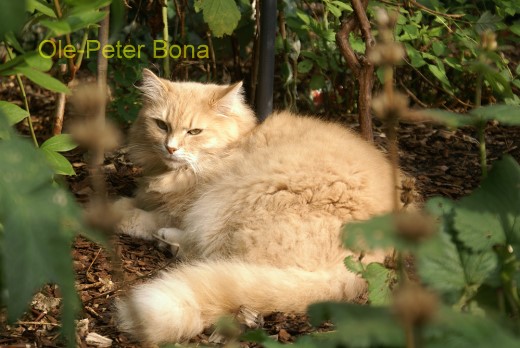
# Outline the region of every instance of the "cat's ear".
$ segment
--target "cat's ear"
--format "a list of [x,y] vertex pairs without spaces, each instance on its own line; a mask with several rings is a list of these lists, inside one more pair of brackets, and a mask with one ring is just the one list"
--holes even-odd
[[142,80],[141,84],[138,88],[143,94],[146,99],[155,100],[165,92],[167,87],[164,81],[161,79],[150,70],[145,68],[142,74]]
[[244,102],[244,97],[243,82],[241,81],[234,84],[230,85],[223,89],[221,93],[212,100],[212,104],[219,112],[225,116],[230,111],[237,108],[238,106],[242,106]]

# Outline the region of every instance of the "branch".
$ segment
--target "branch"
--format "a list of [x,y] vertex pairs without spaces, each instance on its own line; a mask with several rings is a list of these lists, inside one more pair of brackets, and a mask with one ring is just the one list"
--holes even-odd
[[347,19],[342,21],[340,29],[336,35],[336,41],[341,53],[345,59],[346,63],[353,72],[356,77],[359,77],[361,69],[361,65],[355,53],[350,44],[349,40],[349,36],[352,31],[356,28],[357,22],[355,17],[351,16]]
[[358,23],[361,29],[362,35],[365,41],[367,52],[375,45],[375,41],[372,35],[370,23],[366,15],[366,11],[368,4],[368,0],[363,0],[363,3],[360,2],[360,0],[351,0],[352,5],[355,14],[358,20]]

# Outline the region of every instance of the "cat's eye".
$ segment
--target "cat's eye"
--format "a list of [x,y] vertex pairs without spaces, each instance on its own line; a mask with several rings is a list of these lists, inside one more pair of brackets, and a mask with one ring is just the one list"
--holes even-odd
[[197,128],[189,130],[186,132],[191,135],[197,135],[201,133],[202,131],[202,129],[195,129]]
[[164,121],[157,119],[155,120],[157,125],[161,130],[165,130],[165,132],[168,128],[168,126]]

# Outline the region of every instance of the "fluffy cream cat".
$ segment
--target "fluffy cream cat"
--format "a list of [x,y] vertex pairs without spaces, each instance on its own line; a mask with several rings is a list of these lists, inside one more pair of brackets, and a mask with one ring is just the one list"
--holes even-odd
[[[147,343],[177,342],[195,336],[223,315],[236,312],[243,305],[263,313],[278,311],[303,312],[310,303],[327,300],[353,300],[365,290],[364,281],[346,270],[342,260],[352,253],[341,247],[340,228],[345,222],[365,219],[391,210],[393,188],[390,164],[378,150],[343,126],[285,112],[276,113],[257,126],[253,112],[243,101],[241,85],[224,86],[163,80],[145,69],[142,87],[145,104],[131,131],[130,153],[134,161],[143,168],[144,174],[135,199],[122,199],[117,204],[127,212],[118,230],[137,237],[151,238],[154,234],[173,243],[179,243],[184,263],[150,282],[135,287],[118,305],[118,316],[121,328]],[[365,256],[364,262],[383,259],[381,254]]]

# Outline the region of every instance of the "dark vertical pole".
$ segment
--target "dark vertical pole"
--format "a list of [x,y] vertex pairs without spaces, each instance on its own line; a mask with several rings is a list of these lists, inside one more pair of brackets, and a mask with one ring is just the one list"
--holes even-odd
[[261,122],[272,112],[273,106],[274,63],[275,53],[275,39],[277,23],[277,0],[256,0],[260,2],[260,28],[259,61],[258,84],[256,90],[256,108],[257,116]]

